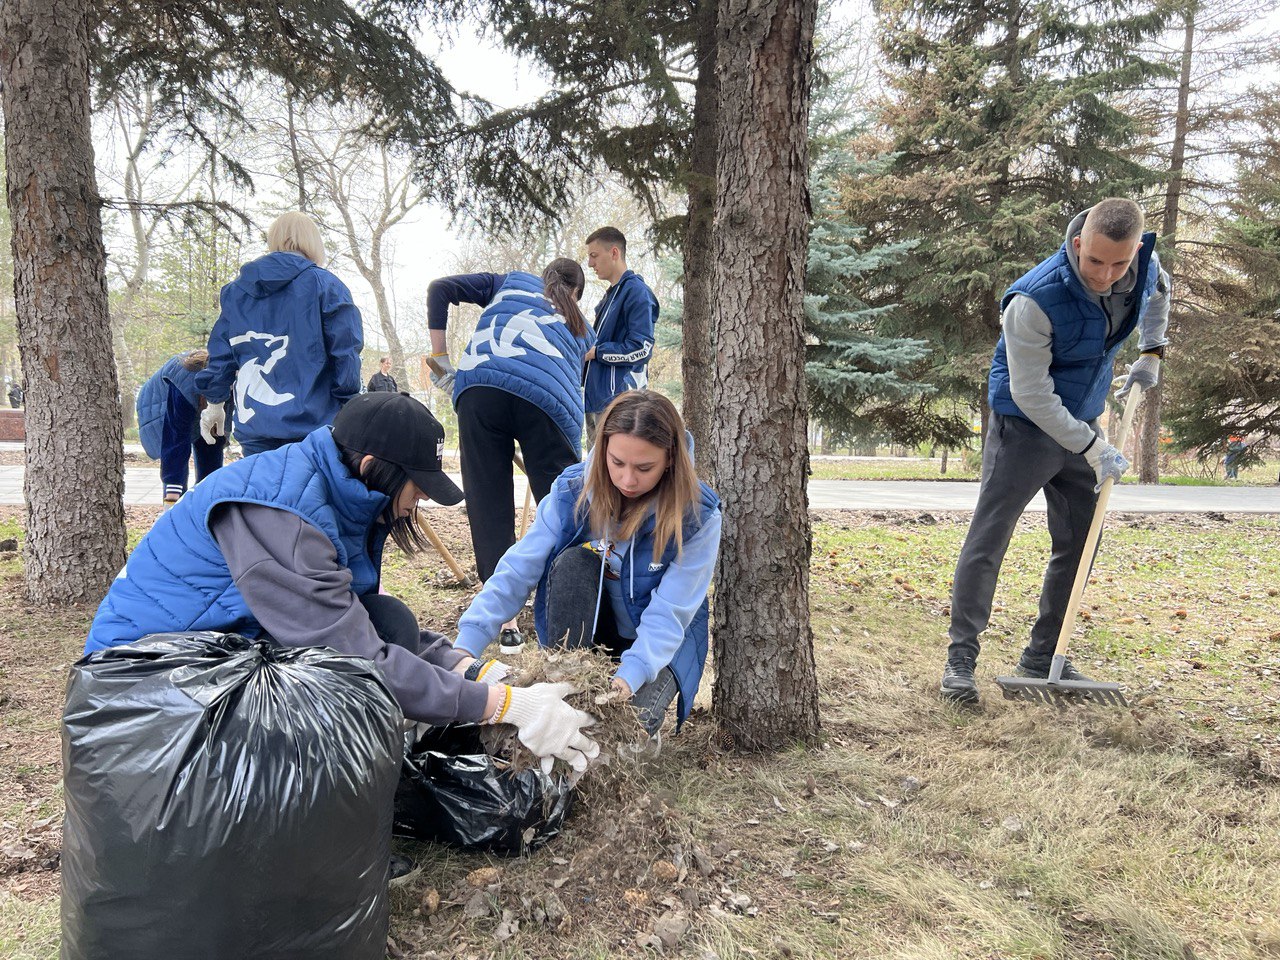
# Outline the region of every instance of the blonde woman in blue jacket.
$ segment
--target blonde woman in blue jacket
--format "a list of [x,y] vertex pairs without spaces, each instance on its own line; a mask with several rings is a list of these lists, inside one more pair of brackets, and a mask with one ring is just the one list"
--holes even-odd
[[684,424],[671,400],[651,391],[629,391],[618,396],[605,410],[588,460],[568,467],[539,504],[535,522],[525,537],[510,548],[460,621],[456,648],[477,657],[536,588],[535,619],[540,646],[602,647],[618,660],[612,688],[631,698],[650,734],[658,732],[671,702],[677,700],[677,727],[688,717],[701,679],[707,651],[708,593],[720,541],[721,515],[718,496],[696,477]]

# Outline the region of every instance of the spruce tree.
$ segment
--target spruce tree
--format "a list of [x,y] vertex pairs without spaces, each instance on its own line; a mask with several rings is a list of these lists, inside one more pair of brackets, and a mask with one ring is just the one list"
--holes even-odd
[[1008,284],[1058,247],[1070,216],[1108,194],[1134,195],[1158,176],[1132,158],[1133,147],[1145,135],[1137,120],[1114,105],[1116,96],[1168,71],[1143,58],[1140,45],[1163,25],[1166,14],[1157,8],[1138,11],[1125,0],[1106,0],[1083,8],[1055,0],[1028,5],[1015,0],[883,0],[878,6],[891,92],[877,113],[884,134],[863,139],[861,155],[888,154],[887,169],[848,176],[842,192],[852,222],[866,224],[869,245],[918,240],[911,252],[867,277],[861,288],[869,305],[903,304],[880,324],[882,334],[925,338],[934,349],[929,379],[946,395],[986,410],[986,374],[999,332],[1000,299]]
[[1262,142],[1261,159],[1241,172],[1235,218],[1215,235],[1213,247],[1226,269],[1213,288],[1212,335],[1208,329],[1195,336],[1195,360],[1181,367],[1171,385],[1167,419],[1180,449],[1194,450],[1203,462],[1221,458],[1230,435],[1243,435],[1251,442],[1251,457],[1280,439],[1280,160],[1280,142],[1273,138]]

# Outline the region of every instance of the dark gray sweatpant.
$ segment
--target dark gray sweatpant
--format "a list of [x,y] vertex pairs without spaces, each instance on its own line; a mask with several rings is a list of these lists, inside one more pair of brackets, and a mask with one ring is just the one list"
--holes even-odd
[[978,503],[955,570],[951,604],[948,658],[976,661],[979,651],[978,635],[988,626],[999,570],[1018,520],[1037,491],[1044,490],[1052,549],[1041,592],[1038,615],[1023,657],[1033,665],[1047,665],[1055,647],[1096,502],[1096,474],[1083,455],[1069,452],[1027,419],[991,413],[984,455]]

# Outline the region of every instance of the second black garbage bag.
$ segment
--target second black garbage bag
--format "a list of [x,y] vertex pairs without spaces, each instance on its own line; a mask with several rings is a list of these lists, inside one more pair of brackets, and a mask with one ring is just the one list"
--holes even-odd
[[574,789],[566,776],[557,772],[549,776],[534,768],[514,772],[507,763],[486,753],[480,739],[479,726],[457,725],[441,728],[430,728],[406,745],[403,773],[395,801],[395,834],[419,840],[437,842],[468,850],[517,855],[536,849],[559,834],[573,803]]
[[387,884],[393,801],[402,761],[402,715],[372,663],[322,647],[293,649],[231,635],[202,633],[156,635],[87,656],[72,667],[62,724],[66,811],[62,868],[62,960],[237,957],[241,960],[383,960],[389,919]]

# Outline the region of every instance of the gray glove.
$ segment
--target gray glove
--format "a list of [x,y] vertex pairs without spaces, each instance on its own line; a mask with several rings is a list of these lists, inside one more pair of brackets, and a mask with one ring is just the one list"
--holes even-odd
[[599,755],[599,746],[581,730],[595,722],[594,717],[567,704],[563,699],[575,691],[570,683],[538,683],[526,688],[510,688],[511,697],[510,704],[500,721],[516,726],[519,739],[540,759],[543,772],[549,774],[556,758],[564,760],[577,772],[585,771],[589,761]]
[[1118,483],[1131,464],[1116,447],[1099,438],[1084,453],[1085,458],[1093,468],[1098,482],[1094,489],[1098,493],[1106,479],[1110,478]]
[[1158,381],[1161,362],[1161,358],[1155,354],[1143,353],[1136,362],[1126,367],[1126,375],[1120,388],[1115,395],[1117,400],[1124,401],[1135,384],[1144,392],[1154,387]]
[[224,402],[208,403],[200,416],[200,433],[206,443],[213,444],[217,442],[217,438],[225,435],[225,415]]
[[432,383],[438,388],[446,393],[451,395],[454,385],[454,380],[456,371],[446,353],[432,355],[428,365],[431,369],[430,378]]

